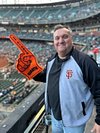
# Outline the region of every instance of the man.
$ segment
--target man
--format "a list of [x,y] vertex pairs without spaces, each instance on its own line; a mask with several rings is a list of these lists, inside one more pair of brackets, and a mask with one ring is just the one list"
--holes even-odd
[[41,73],[37,75],[34,79],[39,81],[46,82],[45,99],[46,109],[46,113],[51,113],[52,117],[52,133],[83,133],[85,128],[86,123],[89,119],[91,115],[94,106],[93,99],[94,97],[96,107],[97,115],[95,120],[95,124],[91,132],[98,133],[100,133],[100,72],[96,62],[87,55],[84,54],[75,49],[73,45],[72,38],[71,30],[67,27],[67,28],[61,25],[57,25],[55,28],[54,33],[54,46],[57,52],[55,56],[48,60],[46,69]]
[[[33,79],[37,81],[46,82],[45,96],[46,114],[51,114],[52,118],[52,133],[83,133],[85,129],[85,126],[91,115],[93,110],[94,104],[95,102],[97,115],[96,114],[95,124],[91,132],[98,133],[100,133],[100,69],[99,69],[97,64],[92,58],[85,54],[75,49],[73,44],[72,37],[72,33],[69,27],[65,27],[61,25],[57,25],[54,30],[54,46],[56,50],[57,53],[52,57],[48,60],[46,67],[43,71],[36,75]],[[31,52],[27,50],[24,46],[19,45],[18,41],[17,40],[18,45],[23,53],[20,54],[17,65],[18,70],[23,74],[29,78],[31,77],[32,78],[36,69],[37,70],[38,70],[37,65],[34,70],[32,67],[32,61],[34,65],[34,58]],[[16,38],[12,40],[16,41]]]

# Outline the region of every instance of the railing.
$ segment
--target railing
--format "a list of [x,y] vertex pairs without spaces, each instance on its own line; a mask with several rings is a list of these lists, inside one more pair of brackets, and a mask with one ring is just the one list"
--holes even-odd
[[35,116],[27,128],[24,132],[25,133],[33,133],[37,130],[39,130],[39,132],[42,132],[44,127],[44,125],[42,125],[42,128],[39,128],[39,124],[40,124],[45,114],[45,109],[44,104],[41,109],[39,111]]
[[[29,125],[31,120],[33,119],[31,118],[35,118],[36,119],[39,115],[40,114],[42,113],[43,109],[40,108],[44,105],[44,84],[40,84],[42,85],[40,86],[33,91],[30,95],[30,96],[25,99],[24,100],[22,104],[19,104],[21,105],[14,110],[16,111],[14,111],[6,118],[5,122],[1,123],[0,126],[0,133],[23,133]],[[39,110],[41,110],[41,112],[37,115],[36,115]],[[36,123],[35,124],[36,126]]]

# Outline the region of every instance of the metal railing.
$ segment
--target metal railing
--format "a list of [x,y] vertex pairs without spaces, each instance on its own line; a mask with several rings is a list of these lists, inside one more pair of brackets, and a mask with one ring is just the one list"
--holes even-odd
[[45,114],[45,109],[44,104],[39,111],[35,116],[27,128],[24,132],[25,133],[34,133],[37,128],[42,120]]

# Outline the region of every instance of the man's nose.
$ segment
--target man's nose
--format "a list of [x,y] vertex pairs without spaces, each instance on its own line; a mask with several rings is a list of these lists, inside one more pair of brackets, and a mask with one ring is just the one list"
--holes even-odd
[[63,43],[64,41],[65,40],[61,37],[60,36],[59,43]]

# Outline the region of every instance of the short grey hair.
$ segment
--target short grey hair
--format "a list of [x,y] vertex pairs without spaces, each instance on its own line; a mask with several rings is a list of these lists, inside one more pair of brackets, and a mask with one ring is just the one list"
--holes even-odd
[[59,24],[57,25],[55,25],[54,30],[54,32],[59,29],[64,28],[68,29],[70,34],[72,34],[72,31],[70,27],[68,26],[63,25]]

